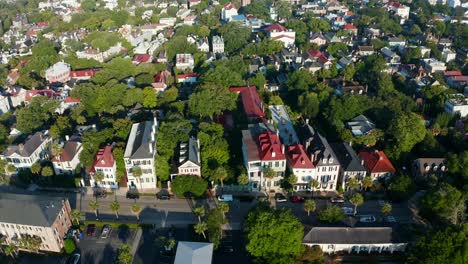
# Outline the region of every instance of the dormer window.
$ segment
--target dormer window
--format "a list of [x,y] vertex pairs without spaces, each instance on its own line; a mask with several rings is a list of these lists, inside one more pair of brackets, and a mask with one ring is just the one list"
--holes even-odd
[[272,155],[273,158],[276,157],[276,151],[275,153],[273,150]]
[[323,161],[324,164],[328,162],[328,159],[326,158],[324,158]]
[[330,158],[329,160],[329,164],[332,164],[333,162],[333,158]]

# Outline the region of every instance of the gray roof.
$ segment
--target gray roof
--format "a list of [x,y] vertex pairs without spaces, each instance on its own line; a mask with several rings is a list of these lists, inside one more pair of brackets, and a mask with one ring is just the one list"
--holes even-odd
[[352,121],[347,122],[346,125],[351,130],[354,135],[364,135],[376,128],[375,124],[365,116],[364,115],[360,115],[350,120]]
[[191,137],[188,142],[188,144],[186,143],[182,143],[180,144],[179,153],[179,161],[181,165],[187,161],[190,161],[195,164],[200,165],[201,162],[199,152],[199,143],[198,139]]
[[287,146],[296,144],[299,141],[296,132],[288,114],[284,106],[285,105],[270,105],[269,107],[271,114],[272,119],[277,125],[282,142]]
[[339,143],[332,143],[331,146],[333,149],[344,171],[366,171],[365,167],[362,164],[360,159],[356,153],[351,147],[348,143],[341,142]]
[[[325,158],[327,159],[327,166],[336,165],[340,165],[340,164],[333,150],[328,142],[328,140],[319,133],[314,130],[309,124],[305,124],[299,128],[299,132],[300,142],[305,146],[307,154],[314,154],[316,162],[313,164],[320,166],[320,161]],[[334,162],[329,163],[331,157]]]
[[[155,149],[155,142],[152,141],[155,137],[153,129],[154,121],[144,121],[146,122],[137,123],[133,124],[130,134],[128,139],[124,157],[134,159],[146,159],[154,157]],[[154,147],[150,151],[150,143]]]
[[34,153],[37,148],[44,142],[44,140],[48,138],[48,131],[44,131],[46,132],[37,132],[33,135],[28,137],[24,143],[25,144],[13,145],[9,146],[3,153],[4,156],[10,156],[14,154],[15,153],[23,157],[30,157],[32,153]]
[[64,198],[33,195],[27,195],[4,193],[0,193],[0,222],[36,226],[51,226],[57,217],[63,206]]
[[212,243],[192,242],[179,241],[178,244],[174,264],[212,264],[213,245]]
[[395,228],[389,227],[314,227],[303,237],[303,243],[318,244],[372,244],[395,243],[406,243],[406,240],[401,237]]

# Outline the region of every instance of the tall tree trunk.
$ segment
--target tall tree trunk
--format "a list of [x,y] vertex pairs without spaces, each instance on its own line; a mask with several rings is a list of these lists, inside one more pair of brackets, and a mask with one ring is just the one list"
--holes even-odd
[[115,213],[117,220],[119,218],[117,210]]
[[204,238],[205,240],[206,238],[206,236],[204,231],[203,230],[202,234]]
[[98,210],[95,210],[95,215],[97,219],[98,216]]

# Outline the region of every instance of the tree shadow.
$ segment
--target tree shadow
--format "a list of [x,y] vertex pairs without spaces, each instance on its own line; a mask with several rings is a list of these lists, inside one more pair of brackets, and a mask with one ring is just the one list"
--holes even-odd
[[118,228],[118,238],[124,243],[126,243],[130,235],[130,230],[129,226],[124,224],[125,225],[120,225]]

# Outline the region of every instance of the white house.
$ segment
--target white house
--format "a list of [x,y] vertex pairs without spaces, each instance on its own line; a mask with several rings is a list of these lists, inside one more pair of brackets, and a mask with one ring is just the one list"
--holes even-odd
[[[116,162],[112,152],[112,147],[109,145],[99,150],[96,156],[95,160],[91,169],[89,173],[91,177],[90,180],[91,186],[97,186],[105,188],[113,189],[117,189],[118,185],[116,177]],[[95,177],[98,172],[104,174],[104,178],[100,182],[96,181],[96,177]]]
[[6,150],[0,155],[0,158],[15,166],[16,168],[21,169],[26,169],[31,167],[31,165],[40,160],[44,160],[48,158],[49,154],[49,146],[52,141],[47,130],[43,132],[37,132],[33,135],[29,136],[22,144],[8,146]]
[[319,246],[325,254],[326,253],[331,254],[337,252],[360,253],[385,253],[404,252],[407,245],[407,240],[402,237],[394,228],[390,227],[314,227],[303,237],[303,244],[310,247],[315,246]]
[[410,8],[410,7],[404,5],[398,2],[389,2],[387,5],[387,10],[397,16],[401,18],[400,23],[402,24],[409,18]]
[[197,41],[197,49],[202,52],[209,52],[209,47],[210,49],[208,39],[207,37],[204,38],[202,38]]
[[8,96],[6,96],[0,95],[0,114],[5,114],[3,113],[9,112],[10,108],[10,105]]
[[339,161],[341,169],[340,171],[339,184],[341,184],[342,189],[346,191],[346,183],[348,180],[353,178],[357,180],[361,183],[362,179],[367,175],[367,171],[365,167],[364,168],[364,163],[358,156],[348,143],[341,142],[339,143],[332,143],[331,145]]
[[69,80],[70,72],[71,69],[69,64],[62,62],[57,62],[57,63],[53,65],[48,69],[46,70],[45,75],[46,80],[50,83],[57,83],[55,82],[63,83],[67,82]]
[[446,66],[444,62],[439,61],[433,58],[423,59],[425,69],[431,73],[440,72],[442,72],[446,70]]
[[53,157],[52,162],[55,173],[57,175],[67,174],[71,175],[75,174],[76,169],[80,163],[79,156],[83,149],[82,148],[81,137],[73,136],[67,140],[64,145],[62,151],[61,155],[57,157]]
[[296,33],[294,31],[290,30],[283,26],[277,23],[276,23],[265,28],[265,32],[266,32],[270,40],[274,40],[282,42],[285,47],[288,47],[294,45]]
[[445,111],[449,113],[459,113],[462,118],[468,116],[468,98],[466,97],[461,97],[457,98],[452,98],[447,100],[445,104]]
[[197,83],[198,79],[197,81],[198,74],[196,73],[187,73],[185,74],[178,74],[177,77],[177,83],[190,84],[192,84]]
[[[125,166],[127,173],[128,187],[132,186],[143,189],[152,189],[156,188],[156,183],[157,181],[154,160],[156,149],[156,139],[155,137],[157,124],[157,120],[155,119],[152,121],[147,121],[133,124],[127,143],[124,155]],[[134,174],[135,170],[141,172],[139,176]]]
[[224,44],[224,40],[222,36],[220,36],[216,35],[212,37],[212,52],[216,54],[217,53],[221,54],[224,53],[224,49],[225,45]]
[[176,54],[176,68],[182,70],[193,70],[194,66],[194,58],[192,54]]
[[447,63],[451,61],[456,59],[456,52],[453,51],[447,48],[445,48],[442,52],[442,60]]
[[222,9],[221,10],[221,19],[224,21],[229,22],[234,16],[238,15],[238,11],[236,7],[233,3],[229,2],[228,4],[224,5]]
[[179,148],[178,165],[177,169],[179,175],[192,175],[201,176],[201,166],[200,145],[199,140],[191,137],[187,143],[180,143]]
[[311,180],[316,178],[316,168],[310,160],[306,153],[304,148],[301,144],[297,143],[298,144],[288,146],[286,152],[287,161],[287,165],[292,174],[297,177],[297,181],[294,185],[294,190],[298,191],[305,190],[309,190],[309,183]]

